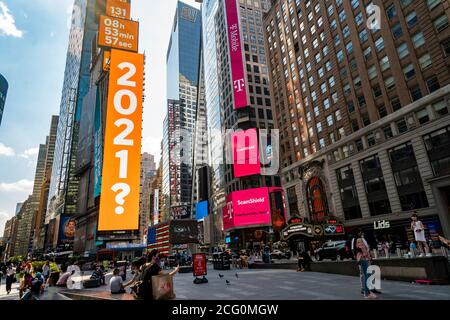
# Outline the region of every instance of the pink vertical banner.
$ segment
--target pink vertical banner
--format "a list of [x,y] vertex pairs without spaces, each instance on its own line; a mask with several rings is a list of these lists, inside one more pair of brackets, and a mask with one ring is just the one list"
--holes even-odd
[[248,106],[247,88],[244,65],[243,58],[243,54],[242,41],[240,33],[238,7],[237,0],[225,0],[227,25],[229,43],[230,59],[233,90],[235,109],[243,108]]
[[232,143],[233,156],[234,168],[234,175],[236,178],[253,175],[260,174],[261,172],[259,153],[257,132],[255,128],[244,131],[235,132],[231,135]]

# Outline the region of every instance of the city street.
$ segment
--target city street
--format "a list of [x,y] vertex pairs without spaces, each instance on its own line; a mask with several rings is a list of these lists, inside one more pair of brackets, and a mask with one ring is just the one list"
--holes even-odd
[[[302,273],[291,270],[242,270],[216,271],[209,267],[208,279],[210,283],[197,285],[193,284],[193,277],[191,273],[179,274],[174,278],[174,285],[177,300],[361,300],[365,299],[360,295],[360,283],[358,277],[354,277],[321,273],[306,272]],[[382,294],[378,296],[380,300],[450,300],[450,286],[422,285],[396,281],[381,281]],[[41,300],[67,300],[68,298],[58,293],[67,289],[57,288],[48,288],[45,294],[41,296]],[[13,287],[12,295],[6,296],[4,289],[4,283],[0,291],[0,300],[18,300],[18,290]],[[102,292],[109,292],[109,286],[83,291],[95,293]],[[119,296],[114,296],[113,299],[119,299]],[[107,274],[107,282],[111,275]],[[225,280],[230,281],[228,285]],[[108,294],[103,295],[109,298]],[[222,279],[219,275],[223,275]]]

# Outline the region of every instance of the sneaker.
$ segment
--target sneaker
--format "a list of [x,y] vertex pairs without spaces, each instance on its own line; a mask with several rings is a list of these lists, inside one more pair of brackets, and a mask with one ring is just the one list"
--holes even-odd
[[371,293],[369,295],[365,296],[365,299],[376,299],[377,297],[375,294]]
[[418,256],[420,257],[424,257],[424,254],[422,253]]
[[426,256],[427,257],[432,257],[432,254],[431,253],[427,253]]

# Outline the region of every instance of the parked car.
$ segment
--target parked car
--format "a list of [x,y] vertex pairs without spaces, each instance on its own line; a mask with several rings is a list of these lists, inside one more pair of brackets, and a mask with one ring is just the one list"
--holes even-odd
[[277,260],[286,259],[290,259],[292,253],[279,250],[273,250],[271,253],[271,257],[274,259],[279,259]]
[[315,257],[317,261],[321,261],[324,259],[330,259],[334,261],[336,260],[353,259],[353,255],[351,251],[350,242],[343,240],[341,241],[330,241],[323,244],[321,248],[317,249],[315,252]]

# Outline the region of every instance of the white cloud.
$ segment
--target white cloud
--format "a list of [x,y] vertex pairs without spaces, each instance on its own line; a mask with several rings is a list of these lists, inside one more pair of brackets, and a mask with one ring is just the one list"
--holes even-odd
[[11,220],[12,215],[8,214],[5,212],[0,211],[0,236],[3,236],[5,224],[10,218]]
[[15,156],[15,152],[13,148],[8,147],[2,143],[0,141],[0,156],[5,156],[10,157]]
[[0,185],[0,191],[5,192],[16,192],[31,193],[33,188],[33,181],[25,179],[23,179],[16,182],[11,183],[7,183],[1,182]]
[[38,146],[37,148],[32,148],[25,150],[21,155],[20,153],[20,157],[27,159],[33,158],[38,155],[39,151],[39,150]]
[[23,31],[19,30],[16,26],[14,17],[10,12],[8,8],[4,2],[0,0],[0,35],[4,35],[9,36],[20,38],[23,36]]
[[156,138],[152,136],[148,136],[143,138],[142,143],[142,153],[147,152],[151,154],[155,157],[155,161],[158,167],[160,157],[161,149],[161,138]]

